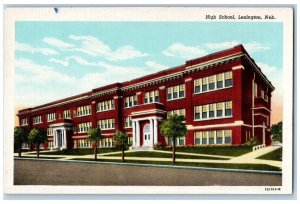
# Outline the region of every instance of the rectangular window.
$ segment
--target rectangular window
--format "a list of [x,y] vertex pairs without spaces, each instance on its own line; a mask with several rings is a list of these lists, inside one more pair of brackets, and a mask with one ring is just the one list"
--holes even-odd
[[35,116],[37,117],[33,117],[33,124],[37,124],[42,123],[41,118],[41,116]]
[[135,106],[139,105],[138,104],[138,102],[137,95],[134,95],[133,100],[134,107]]
[[104,102],[99,102],[97,105],[97,112],[105,111],[109,110],[113,110],[114,108],[114,100],[112,99],[113,100],[102,101]]
[[209,105],[205,105],[203,106],[202,107],[202,119],[206,119],[207,118],[208,106]]
[[131,128],[132,126],[132,118],[130,117],[125,117],[125,127],[127,128]]
[[198,80],[194,80],[194,93],[200,93],[201,91],[201,87],[202,79],[196,79]]
[[53,128],[47,128],[47,134],[48,136],[52,136],[53,134]]
[[71,118],[70,111],[71,110],[64,110],[63,115],[65,120],[66,119],[70,119]]
[[154,102],[154,92],[152,90],[150,93],[149,102],[152,103]]
[[138,104],[137,95],[133,95],[135,96],[130,96],[125,98],[125,107],[129,108],[130,107],[137,106]]
[[225,131],[221,130],[217,130],[216,132],[217,136],[216,134],[217,139],[215,140],[217,140],[217,144],[223,144],[223,132]]
[[179,140],[179,145],[185,145],[185,137],[180,137]]
[[92,122],[84,122],[86,123],[82,123],[78,124],[78,132],[80,133],[87,132],[92,126]]
[[226,101],[225,104],[225,116],[231,116],[232,114],[232,101]]
[[224,132],[225,136],[225,144],[231,144],[232,142],[232,130],[225,130],[225,134]]
[[223,88],[224,74],[222,73],[220,74],[218,74],[217,77],[217,89]]
[[156,91],[146,92],[145,94],[144,103],[146,104],[150,103],[159,102],[159,93],[156,89]]
[[200,145],[201,143],[200,142],[202,134],[202,132],[195,132],[195,145]]
[[50,122],[55,120],[55,113],[49,113],[51,114],[47,114],[47,122]]
[[264,98],[265,93],[263,89],[261,89],[261,98],[265,99]]
[[206,78],[203,78],[202,83],[202,92],[204,92],[208,91],[208,77],[204,77]]
[[23,118],[22,120],[21,118],[21,126],[29,125],[28,124],[27,118]]
[[91,105],[85,105],[87,106],[82,106],[77,108],[77,115],[78,117],[83,116],[90,115],[91,113]]
[[108,119],[98,120],[98,126],[101,130],[105,130],[114,129],[115,127],[115,119],[113,118]]
[[202,144],[208,144],[208,134],[209,132],[208,131],[204,131],[202,134]]
[[223,117],[223,115],[224,103],[223,102],[221,103],[217,103],[217,117]]
[[146,92],[144,98],[144,102],[146,105],[149,101],[149,92]]
[[226,72],[225,75],[225,87],[229,87],[232,86],[232,71],[228,72]]
[[209,104],[209,118],[214,118],[215,116],[215,104]]
[[215,82],[216,78],[215,80],[215,75],[211,76],[209,78],[209,90],[214,90],[215,88]]
[[180,98],[184,98],[185,96],[185,86],[183,83],[182,85],[172,86],[174,87],[169,87],[167,90],[167,96],[168,100],[176,99]]
[[214,142],[215,138],[215,131],[209,131],[209,144],[215,144],[215,140]]
[[159,91],[157,89],[155,92],[155,102],[157,102],[158,104],[159,100]]

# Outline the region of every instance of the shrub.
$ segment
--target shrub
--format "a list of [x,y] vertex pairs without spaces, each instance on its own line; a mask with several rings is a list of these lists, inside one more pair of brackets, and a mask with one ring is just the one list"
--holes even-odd
[[249,141],[247,141],[246,145],[249,146],[254,146],[259,145],[259,142],[257,138],[256,137],[252,137]]
[[166,149],[166,144],[164,144],[159,142],[155,144],[154,145],[154,150],[162,150]]

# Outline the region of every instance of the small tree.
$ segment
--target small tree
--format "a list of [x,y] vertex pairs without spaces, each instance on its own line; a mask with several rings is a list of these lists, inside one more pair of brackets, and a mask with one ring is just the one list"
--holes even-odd
[[87,133],[88,137],[87,139],[94,144],[94,159],[97,160],[98,148],[98,142],[101,140],[102,136],[101,129],[99,128],[90,128]]
[[282,121],[276,124],[273,124],[271,128],[271,134],[272,134],[274,139],[280,141],[282,144]]
[[35,129],[35,128],[31,130],[29,134],[28,140],[36,146],[37,150],[37,156],[39,159],[39,152],[40,144],[42,144],[47,141],[47,131],[45,129],[41,128]]
[[16,149],[17,147],[18,152],[18,156],[21,157],[22,148],[22,144],[26,142],[28,142],[28,136],[29,132],[27,128],[21,127],[15,127],[14,130],[14,142]]
[[186,126],[184,122],[185,119],[184,116],[172,115],[174,116],[170,116],[167,120],[164,120],[160,126],[160,130],[161,134],[168,138],[171,138],[173,142],[173,164],[175,164],[175,160],[176,142],[176,138],[183,137],[185,137],[187,132],[187,130]]
[[128,140],[128,134],[126,132],[120,131],[118,130],[114,136],[114,139],[116,143],[116,148],[120,149],[122,152],[122,162],[126,161],[125,160],[125,156],[124,151],[128,149],[129,145]]

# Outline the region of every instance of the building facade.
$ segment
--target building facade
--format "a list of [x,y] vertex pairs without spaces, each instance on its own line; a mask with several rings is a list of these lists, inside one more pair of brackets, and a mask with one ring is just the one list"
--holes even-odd
[[98,144],[102,147],[113,147],[113,135],[118,130],[122,130],[128,133],[131,149],[152,149],[156,143],[171,144],[164,136],[160,134],[159,127],[162,121],[172,114],[185,115],[185,121],[188,131],[186,137],[177,138],[176,145],[237,145],[245,143],[253,137],[257,137],[260,142],[267,145],[271,144],[270,133],[271,97],[274,87],[246,51],[242,44],[226,50],[188,61],[183,65],[165,70],[139,78],[121,83],[116,83],[94,89],[85,93],[31,108],[20,110],[18,114],[20,125],[31,129],[40,127],[48,130],[48,142],[43,144],[43,148],[65,148],[69,149],[91,147],[90,143],[86,140],[88,128],[100,127],[104,138]]

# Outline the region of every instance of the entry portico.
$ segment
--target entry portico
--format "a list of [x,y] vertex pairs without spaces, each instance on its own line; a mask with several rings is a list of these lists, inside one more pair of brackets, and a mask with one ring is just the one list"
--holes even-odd
[[73,124],[71,123],[66,122],[62,122],[60,123],[56,123],[49,126],[53,128],[53,148],[63,149],[67,149],[68,144],[67,143],[68,131],[72,130]]
[[153,149],[154,145],[159,142],[158,141],[158,133],[159,129],[158,126],[159,122],[163,119],[162,115],[165,114],[165,111],[155,109],[153,110],[143,111],[137,112],[133,112],[131,116],[133,117],[132,122],[132,126],[133,144],[131,148],[131,149],[136,150],[141,149],[146,150]]

